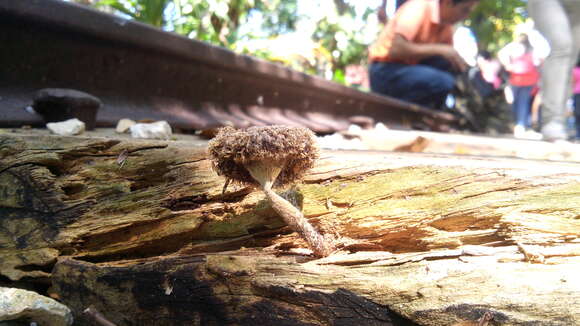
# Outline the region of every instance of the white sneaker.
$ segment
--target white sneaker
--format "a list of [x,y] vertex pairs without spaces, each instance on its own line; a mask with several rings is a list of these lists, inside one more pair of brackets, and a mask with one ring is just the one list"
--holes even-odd
[[553,121],[543,126],[541,130],[544,137],[547,141],[552,141],[552,142],[560,140],[567,140],[567,136],[564,125]]
[[515,125],[513,133],[515,138],[522,139],[524,139],[525,135],[525,130],[524,126],[520,125]]
[[542,134],[537,132],[533,130],[527,130],[525,133],[526,139],[535,140],[541,140],[543,139],[543,135]]
[[524,126],[520,125],[516,125],[514,128],[514,137],[518,139],[535,140],[540,140],[544,137],[539,133],[532,130],[526,130]]

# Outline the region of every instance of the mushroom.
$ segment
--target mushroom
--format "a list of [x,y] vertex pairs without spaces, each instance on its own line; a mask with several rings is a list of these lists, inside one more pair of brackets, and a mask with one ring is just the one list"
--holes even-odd
[[208,147],[210,157],[218,174],[239,182],[260,187],[268,198],[273,208],[293,230],[297,232],[308,244],[316,256],[325,257],[331,254],[335,249],[332,239],[321,235],[308,221],[299,210],[285,199],[274,192],[273,188],[286,185],[300,179],[313,165],[318,156],[318,150],[313,132],[306,128],[300,127],[278,126],[266,126],[264,127],[251,127],[245,130],[237,130],[231,127],[225,127],[219,130],[215,138],[210,141]]

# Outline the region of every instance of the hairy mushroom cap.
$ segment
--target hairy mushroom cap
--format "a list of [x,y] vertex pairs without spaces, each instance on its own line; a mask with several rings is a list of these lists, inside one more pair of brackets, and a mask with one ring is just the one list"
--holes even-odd
[[251,127],[245,130],[237,130],[231,127],[225,127],[219,130],[215,138],[209,142],[208,149],[214,168],[218,174],[239,182],[260,186],[259,182],[254,179],[247,170],[246,166],[257,164],[278,166],[282,169],[275,182],[276,187],[289,184],[301,178],[313,165],[318,156],[318,150],[315,137],[311,130],[301,127],[277,126],[266,126],[264,127]]

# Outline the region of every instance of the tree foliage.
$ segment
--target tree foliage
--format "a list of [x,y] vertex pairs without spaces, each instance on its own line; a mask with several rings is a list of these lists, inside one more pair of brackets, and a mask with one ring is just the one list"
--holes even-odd
[[514,31],[516,26],[524,22],[526,18],[526,2],[521,0],[488,0],[481,1],[466,23],[473,31],[477,37],[480,50],[488,50],[493,53],[497,52],[499,49],[512,40]]
[[[262,22],[259,31],[267,31],[269,36],[277,35],[294,29],[297,18],[295,12],[297,5],[295,0],[286,1],[276,0],[211,0],[207,1],[197,0],[173,0],[174,16],[173,24],[175,32],[200,40],[235,49],[235,43],[241,40],[254,37],[251,32],[242,34],[240,27],[248,23],[249,18],[253,15],[260,13],[262,17]],[[281,5],[282,1],[286,4]]]
[[312,36],[314,40],[319,42],[331,54],[330,61],[333,73],[333,79],[340,82],[344,82],[344,69],[350,64],[359,64],[364,63],[366,56],[366,49],[368,45],[364,38],[361,28],[369,27],[363,25],[368,19],[370,15],[376,14],[375,8],[368,8],[359,16],[352,4],[341,0],[334,0],[335,12],[322,18],[317,22],[315,31]]
[[157,27],[164,27],[167,22],[164,15],[164,12],[167,6],[172,0],[101,0],[94,3],[98,7],[109,7],[135,20],[150,24]]

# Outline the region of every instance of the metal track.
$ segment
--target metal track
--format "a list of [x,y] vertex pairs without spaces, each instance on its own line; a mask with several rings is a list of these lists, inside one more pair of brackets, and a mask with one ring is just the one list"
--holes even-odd
[[424,124],[435,130],[457,125],[458,119],[449,113],[438,112],[383,96],[362,92],[316,77],[297,72],[278,65],[160,30],[147,25],[106,14],[78,5],[56,0],[0,0],[0,43],[3,49],[0,53],[3,71],[0,81],[0,126],[42,125],[40,116],[26,112],[23,108],[30,103],[35,91],[42,88],[70,88],[84,91],[99,97],[105,103],[98,116],[98,126],[113,126],[121,118],[167,120],[172,126],[183,129],[205,129],[231,123],[237,126],[276,124],[303,125],[322,133],[346,129],[352,123],[383,122],[388,125],[410,127],[414,124]]

